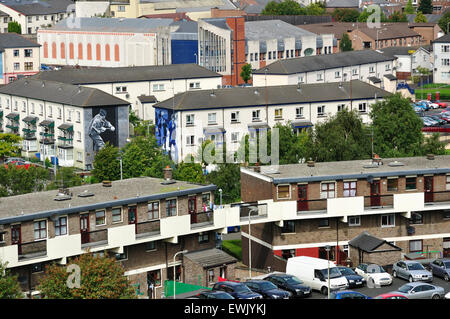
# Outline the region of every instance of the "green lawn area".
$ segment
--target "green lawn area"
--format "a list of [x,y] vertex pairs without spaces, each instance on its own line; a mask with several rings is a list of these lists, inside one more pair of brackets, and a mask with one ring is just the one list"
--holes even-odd
[[222,242],[222,249],[227,253],[236,258],[240,261],[242,260],[242,244],[241,240],[225,240],[223,241]]
[[426,88],[422,89],[417,89],[415,90],[415,94],[417,99],[426,99],[427,97],[427,93],[432,93],[432,99],[436,98],[434,93],[437,91],[440,92],[440,100],[449,100],[450,98],[450,85],[449,85],[442,87],[429,87],[429,84]]

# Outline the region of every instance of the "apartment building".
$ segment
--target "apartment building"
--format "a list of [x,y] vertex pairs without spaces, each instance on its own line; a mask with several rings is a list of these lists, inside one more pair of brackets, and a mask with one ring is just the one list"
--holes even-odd
[[171,63],[170,26],[172,19],[121,19],[92,17],[86,18],[66,19],[49,28],[39,29],[37,35],[37,40],[41,47],[41,58],[43,63],[51,65],[59,65],[109,67],[140,66],[151,65],[166,65]]
[[293,130],[298,132],[306,127],[310,127],[343,109],[358,110],[364,122],[369,122],[370,105],[391,94],[377,87],[357,80],[350,82],[271,86],[263,87],[241,87],[225,88],[214,90],[192,90],[177,94],[171,98],[153,105],[156,119],[156,137],[160,146],[177,162],[181,162],[189,155],[196,157],[199,148],[205,140],[212,140],[218,147],[226,143],[226,149],[228,153],[232,154],[238,150],[241,140],[247,135],[254,138],[258,132],[273,127],[278,123],[285,124],[290,123]]
[[[97,89],[51,81],[46,81],[24,77],[0,88],[0,101],[1,127],[4,132],[23,136],[22,155],[28,157],[37,157],[42,161],[49,159],[53,161],[57,158],[59,165],[91,170],[95,154],[107,142],[117,147],[123,147],[129,135],[129,103]],[[97,132],[104,128],[102,133]]]
[[14,81],[18,78],[33,75],[39,72],[40,66],[40,57],[39,44],[33,41],[27,39],[15,33],[5,33],[0,35],[0,84],[7,84]]
[[[167,168],[164,179],[144,177],[81,186],[68,189],[32,193],[4,198],[1,203],[0,226],[0,259],[4,262],[8,262],[8,268],[14,273],[19,275],[19,281],[24,291],[34,294],[40,293],[36,289],[45,267],[48,263],[69,264],[71,259],[87,252],[114,257],[125,268],[125,274],[140,295],[147,296],[147,279],[155,284],[150,298],[160,298],[164,294],[165,280],[172,280],[175,266],[175,280],[210,287],[220,275],[233,280],[236,259],[215,248],[216,244],[216,232],[223,232],[225,216],[216,212],[213,205],[215,185],[202,185],[172,180],[170,168]],[[187,254],[174,258],[176,252],[187,250]]]
[[152,106],[156,102],[165,100],[170,98],[176,94],[190,90],[215,89],[222,85],[222,75],[204,68],[196,64],[173,64],[162,66],[120,67],[106,68],[65,69],[41,72],[33,77],[37,79],[61,82],[74,85],[80,85],[100,90],[128,102],[136,115],[143,120],[149,120],[154,123],[155,118]]
[[240,208],[241,214],[253,220],[258,220],[258,224],[242,227],[243,262],[247,264],[249,260],[249,241],[251,241],[251,253],[252,265],[257,268],[264,269],[268,267],[284,271],[287,258],[294,256],[309,256],[327,259],[326,245],[331,246],[330,258],[340,264],[346,264],[349,258],[353,266],[357,266],[360,260],[358,254],[352,253],[348,243],[365,232],[401,249],[398,253],[384,256],[382,265],[392,265],[393,259],[408,256],[430,258],[450,256],[450,156],[431,156],[387,159],[381,159],[376,155],[373,160],[346,161],[329,163],[315,163],[311,161],[303,164],[241,168],[241,195],[243,203]]
[[433,81],[435,83],[443,83],[450,84],[450,34],[441,37],[436,40],[432,42],[434,57]]
[[366,50],[364,51],[355,51],[343,52],[330,55],[311,56],[280,60],[256,71],[252,73],[253,81],[253,86],[257,87],[300,84],[343,82],[351,80],[358,80],[369,83],[374,84],[391,92],[395,92],[396,88],[396,82],[394,65],[395,57],[389,57],[373,50]]
[[36,34],[39,29],[50,26],[64,19],[71,17],[73,20],[75,9],[75,1],[71,0],[23,0],[19,1],[11,0],[5,0],[0,3],[0,10],[6,14],[6,16],[2,16],[3,21],[3,25],[0,32],[7,33],[7,22],[16,21],[21,25],[22,34]]

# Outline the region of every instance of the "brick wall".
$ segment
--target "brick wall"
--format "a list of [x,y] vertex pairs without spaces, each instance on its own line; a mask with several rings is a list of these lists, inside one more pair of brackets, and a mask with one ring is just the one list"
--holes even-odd
[[272,184],[264,181],[260,179],[244,173],[241,173],[241,195],[242,201],[247,202],[251,202],[265,199],[269,199],[273,198]]

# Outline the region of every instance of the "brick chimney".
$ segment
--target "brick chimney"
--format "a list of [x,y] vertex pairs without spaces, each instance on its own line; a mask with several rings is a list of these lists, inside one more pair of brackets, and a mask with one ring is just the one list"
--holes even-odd
[[168,181],[168,180],[172,180],[172,169],[168,166],[167,166],[163,169],[164,173],[164,179]]

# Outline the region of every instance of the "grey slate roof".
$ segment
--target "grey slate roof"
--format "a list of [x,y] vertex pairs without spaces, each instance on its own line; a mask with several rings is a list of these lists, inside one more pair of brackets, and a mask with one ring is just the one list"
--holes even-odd
[[330,0],[326,1],[326,7],[329,8],[359,8],[359,0]]
[[450,43],[450,33],[448,34],[447,34],[431,42],[436,43]]
[[215,72],[209,70],[196,64],[171,64],[173,65],[155,66],[121,67],[103,68],[73,69],[64,69],[53,71],[43,71],[32,77],[38,79],[55,81],[74,84],[94,84],[124,82],[152,81],[156,80],[187,79],[218,77],[222,76]]
[[142,95],[138,96],[138,98],[139,99],[141,103],[153,103],[157,102],[157,100],[155,96],[153,95]]
[[205,18],[207,19],[202,19],[202,20],[219,28],[226,30],[231,30],[227,24],[225,18]]
[[0,88],[0,93],[52,102],[57,103],[82,107],[110,106],[129,105],[129,102],[123,100],[106,93],[98,89],[91,88],[52,81],[46,81],[30,78],[24,78],[13,82]]
[[350,66],[388,61],[394,60],[393,59],[373,50],[361,50],[357,51],[352,51],[326,55],[310,56],[279,60],[265,67],[253,72],[253,74],[265,74],[265,70],[267,67],[267,74],[293,74],[307,72],[311,72],[319,70],[330,69]]
[[209,249],[190,252],[184,254],[184,257],[201,266],[206,269],[237,262],[237,259],[229,255],[223,251],[214,247],[213,249]]
[[275,39],[296,38],[300,38],[304,36],[316,36],[316,34],[297,27],[283,21],[279,20],[262,20],[260,21],[249,21],[245,22],[245,36],[247,40],[262,40]]
[[20,12],[26,16],[33,15],[40,15],[62,13],[66,13],[69,6],[75,3],[73,0],[19,0],[21,1],[14,0],[4,0],[0,2],[16,11]]
[[402,249],[384,240],[376,237],[369,234],[369,233],[365,231],[360,234],[348,242],[349,245],[355,248],[357,248],[365,252],[372,253],[370,252],[375,252],[377,248],[385,244],[393,248],[389,250],[397,251]]
[[[442,16],[442,14],[425,14],[425,16],[427,20],[428,23],[437,23]],[[409,23],[414,23],[414,20],[416,16],[416,14],[407,14],[407,19]]]
[[0,51],[4,51],[4,49],[9,48],[25,48],[40,47],[40,44],[39,44],[24,37],[18,34],[14,33],[0,33]]
[[[410,55],[410,53],[408,53],[412,50],[415,51],[421,48],[422,47],[386,47],[388,48],[378,49],[377,51],[389,57],[395,58],[395,56],[400,55]],[[426,48],[424,47],[425,50],[429,50],[429,48]]]
[[[345,82],[339,87],[340,83],[305,84],[301,86],[301,90],[299,93],[297,85],[272,86],[264,87],[239,87],[225,88],[214,90],[201,90],[189,91],[177,94],[174,97],[158,103],[153,106],[156,108],[162,108],[178,110],[228,108],[257,106],[266,105],[266,88],[267,90],[267,105],[274,105],[331,101],[346,100],[350,100],[350,82]],[[376,95],[380,98],[390,95],[390,93],[367,83],[355,79],[352,83],[352,99],[367,99],[372,98]]]

